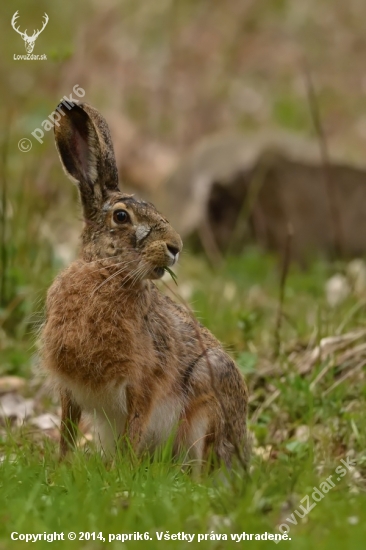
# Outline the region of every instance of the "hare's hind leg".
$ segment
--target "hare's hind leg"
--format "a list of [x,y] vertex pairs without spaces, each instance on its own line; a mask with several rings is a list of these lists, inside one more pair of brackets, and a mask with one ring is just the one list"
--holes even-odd
[[205,469],[210,470],[216,466],[224,464],[227,469],[231,469],[233,455],[235,455],[235,446],[227,435],[225,428],[226,424],[220,404],[212,397],[207,404],[198,406],[194,404],[191,410],[187,411],[185,421],[183,421],[179,434],[180,442],[180,447],[184,446],[187,451],[188,464],[191,466],[193,477],[197,479]]
[[75,446],[76,441],[77,429],[81,416],[81,410],[78,404],[74,400],[71,394],[68,390],[62,389],[60,391],[62,413],[61,417],[60,438],[60,459],[63,459],[69,450]]
[[[201,394],[189,402],[185,412],[185,418],[182,425],[185,442],[189,450],[189,456],[193,460],[192,467],[195,473],[201,470],[204,463],[210,462],[209,466],[213,466],[217,462],[225,465],[227,469],[231,469],[233,460],[236,455],[243,466],[248,462],[248,450],[246,428],[247,404],[247,390],[243,378],[232,360],[220,350],[213,350],[201,364],[197,364],[191,386],[196,395]],[[207,379],[208,373],[210,384],[205,387],[201,381]]]
[[210,454],[213,448],[217,428],[213,422],[212,409],[214,405],[212,398],[208,397],[195,400],[186,410],[178,431],[177,438],[177,448],[186,450],[186,461],[191,468],[193,477],[197,479],[210,458]]

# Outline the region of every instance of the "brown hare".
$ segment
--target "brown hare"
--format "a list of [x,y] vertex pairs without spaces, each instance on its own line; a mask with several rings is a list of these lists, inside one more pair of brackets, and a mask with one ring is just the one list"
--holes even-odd
[[170,437],[174,437],[174,452],[187,452],[194,471],[199,472],[209,457],[216,456],[216,461],[231,467],[233,457],[240,453],[243,461],[247,461],[247,391],[245,383],[236,365],[209,331],[197,322],[184,307],[179,305],[160,292],[153,281],[162,277],[166,268],[175,264],[182,248],[181,238],[153,205],[122,193],[118,186],[118,176],[110,133],[105,120],[95,109],[86,104],[72,104],[55,127],[56,144],[65,172],[79,188],[85,225],[82,232],[80,257],[58,276],[48,291],[46,309],[46,320],[42,331],[43,365],[51,382],[60,392],[62,411],[60,453],[62,458],[75,443],[77,427],[83,410],[95,419],[96,439],[104,452],[113,451],[120,440],[126,436],[135,452],[152,451]]

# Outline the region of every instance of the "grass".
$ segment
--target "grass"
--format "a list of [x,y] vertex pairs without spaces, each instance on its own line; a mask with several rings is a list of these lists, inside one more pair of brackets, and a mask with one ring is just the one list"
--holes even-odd
[[[112,467],[107,467],[95,453],[88,458],[79,451],[70,464],[57,464],[55,447],[48,443],[37,446],[31,443],[28,435],[19,433],[6,443],[8,458],[3,461],[1,468],[3,482],[0,496],[1,548],[11,548],[10,532],[26,533],[81,532],[102,532],[107,539],[109,534],[147,532],[153,541],[133,542],[134,547],[160,548],[155,532],[182,533],[201,534],[226,533],[229,539],[225,543],[207,540],[201,543],[206,548],[234,548],[237,543],[230,541],[230,533],[251,533],[276,532],[275,523],[283,523],[297,509],[301,514],[300,501],[333,472],[338,463],[331,461],[323,465],[320,476],[314,472],[310,449],[284,454],[272,463],[254,459],[252,478],[246,482],[238,474],[231,486],[208,477],[197,483],[181,472],[178,465],[160,457],[152,462],[146,461],[133,465],[121,456]],[[351,474],[347,474],[308,515],[305,523],[298,519],[299,525],[291,527],[290,540],[285,543],[291,548],[308,548],[315,542],[318,548],[363,548],[365,530],[362,519],[365,508],[364,494],[350,493]],[[54,543],[56,547],[85,547],[83,542]],[[169,548],[186,548],[187,542],[169,541]],[[268,541],[255,541],[258,548],[268,548]],[[94,541],[92,548],[105,548],[101,541]],[[37,541],[37,548],[47,547],[48,541]],[[121,542],[112,542],[110,548],[120,547]],[[354,525],[355,517],[360,521]]]
[[[227,344],[246,376],[250,388],[251,430],[254,436],[254,452],[249,480],[238,470],[229,478],[206,475],[197,483],[180,469],[182,459],[172,463],[167,447],[154,458],[134,459],[120,455],[112,464],[107,464],[95,453],[79,449],[67,464],[58,464],[56,443],[27,426],[3,429],[1,433],[0,549],[11,548],[10,533],[101,532],[106,539],[111,534],[146,532],[153,540],[124,542],[125,547],[158,548],[165,543],[157,539],[156,533],[188,533],[197,535],[194,543],[179,540],[164,542],[172,548],[183,548],[198,544],[197,537],[207,535],[199,544],[208,548],[235,548],[238,543],[230,539],[230,534],[278,532],[278,525],[286,523],[290,528],[290,541],[280,543],[292,548],[363,548],[365,533],[363,520],[366,510],[364,474],[366,469],[365,400],[365,383],[363,374],[355,375],[325,394],[339,377],[345,364],[338,364],[336,353],[319,361],[305,374],[298,373],[293,356],[295,348],[300,355],[312,339],[314,347],[324,336],[335,334],[346,315],[354,310],[359,299],[353,296],[331,311],[324,298],[324,283],[334,268],[321,261],[314,261],[307,273],[292,267],[286,285],[280,356],[273,359],[274,329],[278,298],[279,270],[275,259],[254,249],[239,258],[229,259],[221,272],[212,272],[204,260],[186,253],[178,274],[178,290],[186,284],[192,292],[190,301],[201,320]],[[301,505],[323,482],[332,474],[335,485],[303,520]],[[364,327],[364,308],[362,304],[342,330],[347,332]],[[54,542],[55,547],[105,548],[105,543],[98,539],[91,542]],[[338,482],[335,471],[348,454],[355,460],[354,466]],[[26,347],[15,326],[12,346],[15,354]],[[330,360],[334,365],[311,391],[311,384]],[[229,541],[209,540],[213,532],[228,535]],[[251,541],[259,548],[267,548],[271,541]],[[123,543],[114,539],[108,546],[117,549]],[[51,267],[44,278],[51,280],[56,269]],[[37,548],[47,547],[48,541],[37,541]],[[30,355],[22,369],[30,369]],[[267,401],[272,395],[278,395],[272,403]]]

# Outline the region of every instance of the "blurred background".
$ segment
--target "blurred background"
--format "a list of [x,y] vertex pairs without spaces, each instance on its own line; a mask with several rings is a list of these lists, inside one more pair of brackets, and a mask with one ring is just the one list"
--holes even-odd
[[[0,5],[0,186],[0,371],[4,392],[24,388],[23,378],[29,378],[36,360],[36,334],[43,318],[44,295],[54,276],[76,256],[81,223],[76,188],[64,177],[54,145],[53,130],[45,131],[42,144],[32,135],[66,94],[69,98],[75,86],[86,91],[83,99],[101,111],[110,126],[123,189],[154,201],[184,237],[185,249],[178,271],[178,293],[193,306],[200,319],[223,341],[248,377],[258,447],[265,450],[267,445],[290,445],[285,452],[293,452],[305,443],[310,382],[317,401],[319,421],[332,414],[323,392],[335,392],[339,402],[353,401],[360,417],[364,414],[358,392],[364,391],[364,349],[354,347],[363,336],[366,289],[366,268],[363,261],[366,245],[366,99],[366,36],[364,29],[366,6],[364,0],[226,0],[141,0],[61,2],[21,0]],[[26,53],[23,39],[10,25],[17,9],[19,31],[40,29],[45,12],[50,20],[36,40],[33,54],[46,54],[47,60],[13,59]],[[22,152],[17,145],[24,138],[30,139],[31,149]],[[344,430],[345,445],[352,445],[352,432]],[[34,399],[29,406],[38,411],[43,407]],[[339,354],[349,347],[347,360]],[[327,349],[327,337],[336,338]],[[13,415],[21,414],[13,402]]]

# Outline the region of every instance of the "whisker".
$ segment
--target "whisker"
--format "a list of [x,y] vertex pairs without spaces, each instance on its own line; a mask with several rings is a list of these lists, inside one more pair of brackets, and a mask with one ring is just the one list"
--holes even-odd
[[131,286],[133,286],[138,279],[141,271],[141,266],[138,266],[136,270],[130,273],[126,278],[125,282],[123,283],[122,287],[126,285],[129,280],[131,281]]
[[131,280],[131,286],[134,286],[135,284],[139,279],[142,280],[145,274],[147,274],[149,270],[149,266],[146,266],[148,265],[144,263],[140,265],[139,265],[136,270],[131,273],[126,279],[125,283],[121,286],[125,286],[125,284],[129,281],[127,280]]
[[92,295],[103,286],[112,279],[116,277],[122,273],[123,273],[124,269],[122,268],[115,273],[111,275],[104,281],[98,286],[93,290]]
[[[131,264],[137,261],[137,259],[136,258],[127,262],[125,261],[112,264],[113,266],[117,267],[121,266],[121,269],[117,272],[119,273],[123,272],[124,269]],[[101,267],[93,271],[92,272],[92,273],[96,273],[102,271],[102,269],[108,269],[108,266],[101,266]],[[107,280],[102,283],[103,284],[109,280],[109,276],[107,279]],[[112,274],[111,276],[116,275],[118,274],[116,272],[116,274]]]
[[142,277],[144,270],[140,268],[135,274],[135,275],[131,282],[131,286],[134,286],[139,279],[143,280],[141,279],[144,277]]

